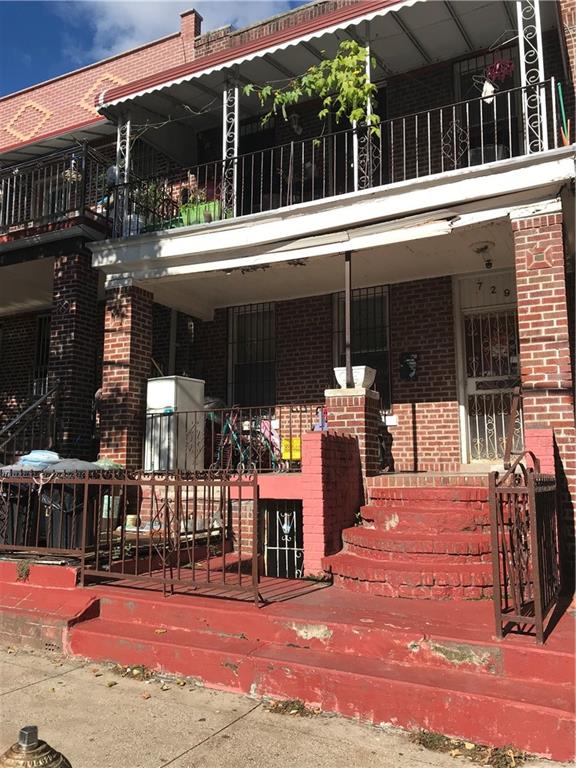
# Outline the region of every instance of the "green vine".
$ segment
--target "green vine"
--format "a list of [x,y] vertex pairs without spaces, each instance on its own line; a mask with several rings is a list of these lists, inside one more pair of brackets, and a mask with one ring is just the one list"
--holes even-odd
[[379,135],[380,117],[372,111],[368,112],[367,106],[370,102],[373,108],[377,88],[367,77],[366,64],[367,49],[355,41],[347,40],[341,42],[334,58],[325,60],[311,67],[282,87],[275,88],[269,84],[262,86],[248,84],[243,88],[244,95],[257,94],[262,107],[269,107],[261,121],[264,125],[279,112],[288,121],[288,109],[304,99],[321,99],[321,108],[316,116],[324,122],[332,114],[337,124],[345,117],[352,124],[356,123],[370,126],[371,133]]

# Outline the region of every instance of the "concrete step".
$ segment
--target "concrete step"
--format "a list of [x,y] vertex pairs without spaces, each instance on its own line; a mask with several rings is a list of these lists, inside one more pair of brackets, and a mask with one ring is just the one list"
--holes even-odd
[[523,678],[529,669],[531,678],[561,684],[571,683],[575,673],[574,657],[570,653],[572,638],[559,633],[551,638],[543,649],[530,638],[515,637],[513,643],[495,640],[485,626],[487,620],[492,627],[492,606],[486,601],[475,605],[461,601],[450,605],[444,602],[393,599],[365,596],[360,605],[355,594],[332,589],[311,593],[304,598],[258,609],[253,605],[234,601],[176,595],[164,599],[152,592],[116,587],[99,589],[100,618],[109,622],[131,622],[150,626],[156,629],[173,629],[212,634],[217,637],[247,640],[252,643],[263,642],[352,655],[448,669],[456,667],[490,675]]
[[562,760],[569,760],[574,755],[574,720],[572,686],[538,682],[522,682],[456,669],[423,668],[416,665],[309,649],[180,629],[160,631],[152,626],[97,618],[73,627],[70,638],[70,650],[78,656],[130,665],[142,664],[157,671],[190,677],[208,686],[238,692],[288,699],[299,699],[310,706],[375,723],[390,722],[406,728],[424,728],[500,747],[511,743],[528,751]]
[[449,563],[441,561],[415,562],[405,562],[393,560],[385,561],[368,557],[363,557],[347,552],[341,552],[323,559],[323,566],[333,574],[335,583],[352,591],[384,596],[429,599],[479,599],[491,597],[492,569],[490,563]]
[[364,526],[357,526],[343,530],[342,537],[347,552],[361,556],[382,560],[414,561],[421,562],[482,562],[491,563],[489,534],[473,533],[444,533],[441,537],[434,533],[404,533],[393,530],[385,531]]
[[487,510],[482,510],[451,508],[445,504],[441,505],[436,508],[392,505],[388,506],[377,506],[372,504],[360,507],[361,516],[366,525],[384,531],[391,531],[411,533],[415,534],[426,533],[441,535],[465,531],[474,532],[488,532],[489,522],[489,514]]

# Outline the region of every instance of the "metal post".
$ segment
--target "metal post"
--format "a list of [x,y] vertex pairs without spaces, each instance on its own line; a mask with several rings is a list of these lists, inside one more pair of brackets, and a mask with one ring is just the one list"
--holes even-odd
[[117,130],[116,164],[117,174],[116,187],[114,205],[114,236],[118,237],[122,235],[125,215],[128,207],[128,188],[130,173],[131,120],[129,115],[124,115],[119,119]]
[[230,212],[234,218],[237,214],[237,202],[236,198],[237,180],[237,167],[239,132],[239,91],[237,83],[229,83],[223,92],[222,137],[222,154],[223,158],[222,179],[222,216],[226,217]]
[[346,388],[353,388],[354,385],[352,367],[352,313],[351,282],[352,278],[351,271],[351,251],[345,252],[345,354],[346,376]]
[[525,153],[528,154],[548,150],[548,140],[547,113],[545,86],[538,84],[544,81],[544,65],[542,43],[542,37],[539,0],[517,0],[516,4],[517,12],[519,46],[521,70],[522,100],[525,140]]

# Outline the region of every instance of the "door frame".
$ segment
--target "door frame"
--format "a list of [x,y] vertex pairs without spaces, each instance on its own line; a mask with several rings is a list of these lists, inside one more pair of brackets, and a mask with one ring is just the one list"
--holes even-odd
[[[472,466],[482,463],[472,461],[469,452],[469,433],[466,365],[464,327],[463,322],[465,315],[474,312],[479,313],[483,311],[503,311],[512,308],[517,312],[517,297],[513,302],[472,307],[463,309],[461,299],[461,285],[465,280],[478,279],[486,279],[488,275],[505,274],[511,274],[515,277],[513,268],[504,268],[487,271],[475,272],[453,276],[452,283],[453,305],[453,314],[455,337],[456,376],[459,419],[460,445],[461,463]],[[487,461],[486,463],[495,463]]]

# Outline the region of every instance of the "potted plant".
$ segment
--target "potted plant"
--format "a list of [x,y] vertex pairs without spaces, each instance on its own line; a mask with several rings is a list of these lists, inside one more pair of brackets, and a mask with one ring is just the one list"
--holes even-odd
[[221,205],[220,201],[215,199],[209,200],[207,191],[205,187],[199,185],[196,176],[192,173],[188,173],[188,186],[184,189],[183,202],[180,208],[180,214],[184,225],[189,226],[204,222],[210,222],[221,218]]

